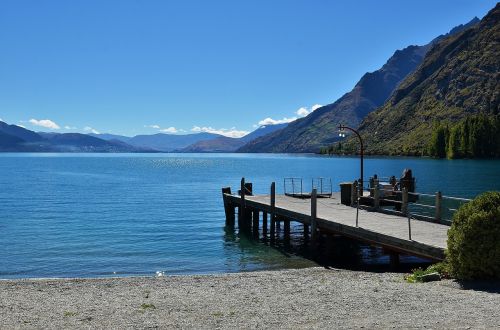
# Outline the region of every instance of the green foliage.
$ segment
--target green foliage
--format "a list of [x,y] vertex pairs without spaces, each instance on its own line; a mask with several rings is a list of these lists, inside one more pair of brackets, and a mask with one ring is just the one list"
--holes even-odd
[[328,147],[322,147],[320,150],[320,154],[324,154],[329,155],[337,154],[350,153],[350,149],[347,149],[347,151],[344,147],[343,149],[342,142],[338,142],[338,143],[332,145]]
[[448,233],[448,238],[447,261],[449,264],[449,270],[451,275],[460,279],[500,279],[500,192],[487,192],[477,197],[472,201],[464,205],[455,213],[451,227]]
[[441,124],[435,125],[428,147],[428,151],[430,156],[442,158],[446,157],[451,158],[475,158],[500,157],[500,116],[494,116],[479,115],[475,116],[469,116],[450,127],[446,124]]
[[411,274],[405,276],[405,280],[409,283],[420,283],[425,282],[422,280],[423,276],[435,273],[438,273],[440,276],[440,278],[447,278],[448,276],[448,266],[445,262],[441,262],[439,263],[433,264],[431,265],[427,268],[425,270],[421,268],[414,269]]
[[437,125],[432,134],[429,147],[429,154],[436,157],[442,158],[446,157],[447,147],[447,142],[449,138],[449,130],[447,126],[441,125]]

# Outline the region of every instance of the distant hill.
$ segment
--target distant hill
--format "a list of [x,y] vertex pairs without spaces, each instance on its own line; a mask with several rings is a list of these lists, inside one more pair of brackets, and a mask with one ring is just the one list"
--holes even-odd
[[37,133],[15,125],[9,125],[0,121],[0,152],[99,152],[153,152],[154,150],[132,146],[120,141],[106,141],[86,134],[70,133],[51,133],[41,132]]
[[[240,152],[318,152],[322,146],[326,146],[338,141],[337,130],[339,122],[356,128],[366,116],[384,103],[403,79],[417,68],[422,62],[424,57],[433,44],[447,36],[443,35],[438,37],[425,46],[410,46],[402,50],[396,51],[390,59],[377,71],[365,74],[350,92],[345,94],[335,102],[318,109],[304,118],[299,119],[291,123],[284,129],[259,138],[249,143],[238,150]],[[457,33],[477,23],[477,17],[468,23],[457,27],[450,31],[451,34]]]
[[18,137],[11,135],[5,133],[0,131],[0,151],[14,151],[17,149],[21,148],[21,144],[26,141]]
[[221,137],[221,135],[209,133],[202,133],[182,135],[178,135],[158,133],[159,134],[147,135],[137,135],[126,142],[134,146],[139,147],[151,148],[159,151],[166,152],[171,152],[176,150],[180,150],[200,141],[207,140],[215,139]]
[[0,132],[19,138],[25,142],[31,142],[42,141],[43,137],[36,133],[19,126],[15,125],[10,125],[4,122],[0,121]]
[[105,133],[103,134],[99,134],[91,133],[87,135],[89,135],[103,140],[109,141],[114,140],[125,142],[128,142],[131,138],[131,137],[119,135],[109,134]]
[[247,143],[255,139],[282,129],[288,125],[286,124],[278,124],[276,125],[270,125],[262,126],[250,133],[240,138],[220,137],[213,139],[200,141],[189,146],[181,150],[181,152],[234,152],[238,149],[242,147]]
[[[499,108],[500,88],[499,84],[500,64],[500,4],[498,4],[477,25],[458,34],[444,38],[429,51],[422,64],[417,70],[406,78],[394,92],[391,98],[381,108],[367,116],[360,126],[360,132],[364,138],[367,151],[376,154],[400,154],[419,155],[426,154],[430,140],[437,124],[447,123],[453,125],[471,116],[483,115],[492,117],[499,116]],[[464,122],[463,126],[466,131],[460,133],[459,139],[478,139],[477,134],[487,134],[479,127],[471,127]],[[488,144],[500,143],[498,139],[500,128],[497,127],[496,140],[482,142]],[[475,119],[469,123],[485,123],[482,119]],[[469,134],[474,130],[476,137]],[[467,141],[461,141],[464,146]]]

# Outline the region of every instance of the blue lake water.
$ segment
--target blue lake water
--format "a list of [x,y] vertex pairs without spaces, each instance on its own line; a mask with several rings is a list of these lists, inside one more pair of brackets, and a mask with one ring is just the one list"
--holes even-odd
[[[353,157],[331,158],[308,155],[186,154],[0,154],[0,278],[43,277],[76,277],[153,275],[157,272],[168,274],[214,273],[310,266],[311,262],[296,256],[290,256],[257,242],[240,239],[235,235],[224,230],[224,212],[221,199],[221,186],[232,186],[236,191],[242,176],[253,183],[255,193],[267,193],[271,182],[276,180],[278,193],[283,191],[283,177],[302,177],[306,180],[316,177],[332,178],[336,191],[339,182],[350,181],[359,176],[359,160]],[[400,175],[404,168],[411,168],[417,179],[417,191],[432,193],[438,190],[449,196],[472,197],[484,191],[500,189],[500,160],[440,160],[409,158],[366,158],[365,163],[366,177],[375,173],[381,176]]]

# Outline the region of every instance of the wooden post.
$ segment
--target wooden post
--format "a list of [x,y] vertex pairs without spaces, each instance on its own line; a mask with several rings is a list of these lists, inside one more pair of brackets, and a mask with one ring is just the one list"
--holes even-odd
[[252,196],[253,194],[253,184],[250,182],[248,182],[244,184],[245,188],[246,195]]
[[438,192],[436,192],[435,211],[435,220],[436,222],[440,222],[442,218],[442,194],[439,190]]
[[314,243],[316,241],[318,233],[317,232],[317,225],[316,221],[317,215],[317,190],[313,188],[311,195],[311,239]]
[[276,225],[275,204],[276,199],[275,192],[275,182],[272,182],[271,187],[270,203],[271,205],[270,224],[270,237],[271,241],[274,241],[275,237]]
[[408,212],[408,188],[404,187],[402,191],[402,200],[401,211],[405,216]]
[[239,230],[244,232],[246,223],[245,218],[246,213],[245,206],[245,179],[244,176],[241,180],[240,189],[240,193],[241,201],[238,214],[238,222]]
[[379,183],[378,179],[374,179],[373,181],[374,185],[374,206],[377,210],[379,208],[380,204],[380,198]]
[[267,238],[267,212],[263,212],[262,217],[262,233],[264,238]]
[[253,225],[252,223],[253,235],[256,237],[258,237],[259,229],[259,212],[258,210],[254,210],[253,213]]
[[391,251],[389,254],[390,256],[390,266],[392,270],[397,269],[400,263],[399,254],[396,252]]
[[253,186],[251,182],[245,182],[244,186],[245,196],[245,217],[244,215],[245,223],[245,229],[249,234],[252,230],[252,223],[253,213],[251,209],[247,207],[246,202],[246,196],[252,196],[253,194]]
[[226,226],[234,226],[234,216],[235,218],[234,211],[234,206],[230,205],[226,198],[225,194],[231,194],[231,188],[229,187],[224,187],[226,188],[222,188],[222,192],[226,221]]
[[290,219],[285,218],[283,219],[284,223],[284,234],[285,244],[289,244],[290,238]]
[[358,184],[357,180],[355,180],[352,185],[351,188],[351,206],[353,206],[357,203],[358,199]]

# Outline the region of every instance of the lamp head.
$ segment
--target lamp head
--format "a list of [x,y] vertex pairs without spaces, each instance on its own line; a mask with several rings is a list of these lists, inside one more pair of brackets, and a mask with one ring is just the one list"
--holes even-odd
[[341,123],[339,126],[339,137],[343,137],[347,136],[345,134],[345,129],[343,125]]

